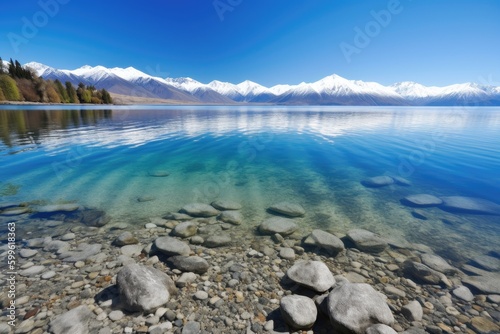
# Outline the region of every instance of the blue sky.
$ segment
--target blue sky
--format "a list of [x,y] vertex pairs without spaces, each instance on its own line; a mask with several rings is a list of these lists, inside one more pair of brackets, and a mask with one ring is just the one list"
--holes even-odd
[[311,82],[333,73],[349,78],[390,84],[401,81],[415,81],[427,85],[442,85],[472,81],[500,85],[500,1],[492,0],[467,1],[395,0],[346,1],[338,0],[162,0],[143,1],[49,0],[31,1],[7,1],[0,5],[0,55],[4,60],[11,57],[22,62],[37,61],[58,68],[74,69],[86,64],[110,67],[135,67],[145,72],[163,77],[189,76],[203,82],[208,82],[215,79],[237,83],[249,79],[268,86],[280,83],[296,84],[302,81]]

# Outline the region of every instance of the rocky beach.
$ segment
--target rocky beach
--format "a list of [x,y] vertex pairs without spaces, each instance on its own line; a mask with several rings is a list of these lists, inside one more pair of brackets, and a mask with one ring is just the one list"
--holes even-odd
[[[16,318],[15,326],[8,325],[8,286],[4,287],[0,296],[3,311],[0,333],[62,334],[107,333],[287,333],[500,333],[500,258],[496,251],[456,265],[434,253],[430,247],[405,240],[393,240],[364,229],[351,229],[342,233],[319,229],[307,230],[299,221],[308,210],[297,203],[279,202],[268,206],[268,217],[256,225],[247,224],[239,203],[220,199],[212,203],[191,203],[173,212],[131,225],[115,220],[103,211],[83,207],[74,203],[43,205],[36,203],[2,203],[1,223],[7,240],[7,222],[15,222],[17,239]],[[461,205],[470,210],[497,210],[487,203],[457,198],[446,198],[447,207],[455,208]],[[443,204],[430,196],[418,195],[401,200],[405,205],[422,206]],[[394,182],[384,178],[365,182],[367,186],[378,187]],[[2,261],[2,281],[6,280],[7,262]],[[1,246],[3,260],[8,256],[8,244]]]

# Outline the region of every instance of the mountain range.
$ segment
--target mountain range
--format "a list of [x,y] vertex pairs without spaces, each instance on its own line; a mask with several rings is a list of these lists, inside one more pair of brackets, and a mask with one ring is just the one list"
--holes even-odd
[[356,80],[349,80],[334,74],[312,83],[302,83],[295,85],[277,85],[269,88],[248,80],[236,84],[214,80],[206,85],[191,78],[160,78],[142,72],[132,67],[124,68],[108,68],[101,66],[92,67],[87,65],[74,70],[66,70],[56,69],[40,63],[32,62],[23,65],[34,70],[40,77],[53,80],[57,79],[64,83],[68,81],[76,85],[81,82],[87,85],[93,85],[99,89],[104,88],[110,92],[121,96],[138,97],[182,103],[234,104],[239,103],[263,103],[293,105],[346,105],[401,106],[453,106],[457,105],[478,106],[500,106],[500,87],[473,83],[456,84],[443,87],[429,87],[413,82],[402,82],[387,86],[374,82],[367,82]]

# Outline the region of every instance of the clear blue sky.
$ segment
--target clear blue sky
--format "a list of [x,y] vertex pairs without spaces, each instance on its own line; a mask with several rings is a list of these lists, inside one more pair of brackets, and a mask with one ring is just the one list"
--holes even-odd
[[[131,66],[154,75],[175,77],[189,76],[205,83],[215,79],[237,83],[249,79],[269,86],[279,83],[293,84],[314,81],[333,73],[352,79],[380,82],[386,84],[407,80],[429,85],[443,85],[470,81],[484,83],[482,78],[500,86],[500,0],[441,0],[402,0],[395,7],[396,0],[345,1],[339,0],[173,0],[134,1],[24,0],[20,1],[4,1],[0,6],[0,55],[5,60],[11,57],[23,63],[37,61],[58,68],[74,69],[86,64],[125,67]],[[377,24],[372,13],[392,9],[391,18]],[[370,32],[369,42],[357,36],[356,28],[363,33]],[[58,9],[53,11],[54,5],[43,9],[40,3],[50,3],[58,2]],[[356,47],[356,53],[350,47],[347,58],[340,45]],[[34,23],[36,33],[27,27]],[[219,13],[213,4],[220,4]]]

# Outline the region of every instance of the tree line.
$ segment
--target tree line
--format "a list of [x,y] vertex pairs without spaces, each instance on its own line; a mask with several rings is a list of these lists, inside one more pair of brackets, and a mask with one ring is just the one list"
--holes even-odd
[[0,58],[0,101],[23,101],[47,103],[81,103],[104,104],[112,104],[113,102],[109,92],[104,89],[97,89],[92,85],[85,85],[81,83],[75,88],[68,80],[64,85],[58,80],[45,80],[41,77],[38,77],[32,69],[23,67],[18,61],[10,59],[7,69],[5,68],[1,56]]

